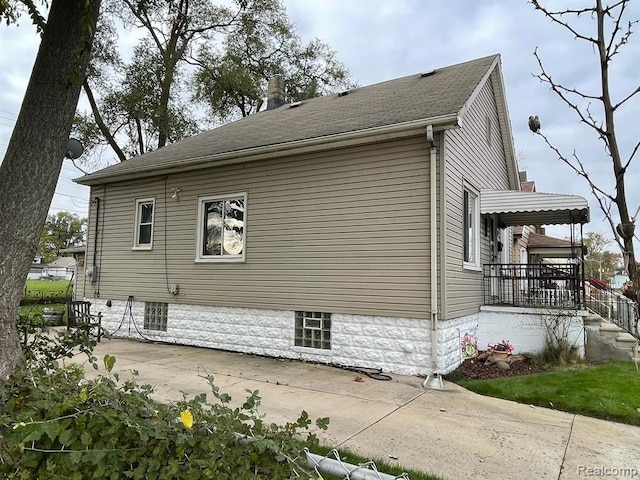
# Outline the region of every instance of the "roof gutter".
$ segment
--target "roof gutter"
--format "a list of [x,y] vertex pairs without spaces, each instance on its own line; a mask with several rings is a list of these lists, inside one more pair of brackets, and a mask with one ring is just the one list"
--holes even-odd
[[100,172],[86,176],[74,179],[75,183],[92,186],[134,179],[142,177],[149,178],[150,173],[154,176],[234,164],[268,159],[275,157],[289,156],[337,148],[346,147],[370,141],[382,141],[411,136],[423,135],[426,127],[430,125],[435,132],[458,126],[460,121],[458,114],[451,114],[427,119],[423,119],[397,124],[371,128],[350,132],[276,144],[192,158],[185,165],[184,160],[174,161],[168,165],[154,169],[150,167],[123,171],[112,174],[100,174]]

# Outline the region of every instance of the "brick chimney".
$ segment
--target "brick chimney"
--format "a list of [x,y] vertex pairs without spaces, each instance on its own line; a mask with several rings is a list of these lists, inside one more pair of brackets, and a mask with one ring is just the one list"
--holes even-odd
[[284,79],[281,74],[277,74],[269,80],[268,87],[267,110],[275,109],[281,106],[285,103],[285,86]]
[[525,171],[519,171],[519,178],[520,182],[527,182],[527,172]]

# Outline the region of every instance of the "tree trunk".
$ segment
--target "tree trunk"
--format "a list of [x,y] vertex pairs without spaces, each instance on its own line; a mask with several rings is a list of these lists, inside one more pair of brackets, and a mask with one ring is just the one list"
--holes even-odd
[[0,169],[0,381],[4,380],[18,368],[22,360],[16,325],[17,310],[27,276],[55,189],[63,161],[81,86],[84,79],[101,0],[53,0],[41,43],[21,109]]

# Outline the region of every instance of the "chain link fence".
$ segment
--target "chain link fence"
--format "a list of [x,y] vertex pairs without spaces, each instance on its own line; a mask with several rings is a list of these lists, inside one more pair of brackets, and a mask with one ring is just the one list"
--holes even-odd
[[324,456],[313,453],[305,448],[304,455],[293,460],[294,472],[299,478],[327,479],[356,480],[411,480],[405,472],[398,476],[391,475],[378,471],[376,464],[372,461],[356,465],[348,463],[341,459],[338,451],[334,449]]

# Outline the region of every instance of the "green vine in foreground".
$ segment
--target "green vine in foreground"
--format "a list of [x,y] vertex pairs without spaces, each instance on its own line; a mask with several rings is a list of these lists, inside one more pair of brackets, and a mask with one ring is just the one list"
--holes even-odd
[[[303,448],[318,446],[318,439],[308,431],[312,423],[305,411],[296,422],[280,425],[264,422],[258,411],[260,397],[257,391],[247,391],[248,395],[242,406],[232,407],[230,396],[220,392],[212,377],[207,377],[214,403],[208,403],[206,393],[172,404],[161,404],[151,398],[152,388],[147,385],[138,385],[133,377],[122,382],[115,373],[92,380],[85,379],[83,367],[71,365],[66,368],[47,369],[35,367],[21,371],[0,387],[0,477],[12,479],[197,479],[279,479],[294,478],[293,469],[308,479],[294,463]],[[108,354],[104,359],[105,368],[111,373],[116,359]],[[328,418],[316,420],[318,428],[327,429]]]

